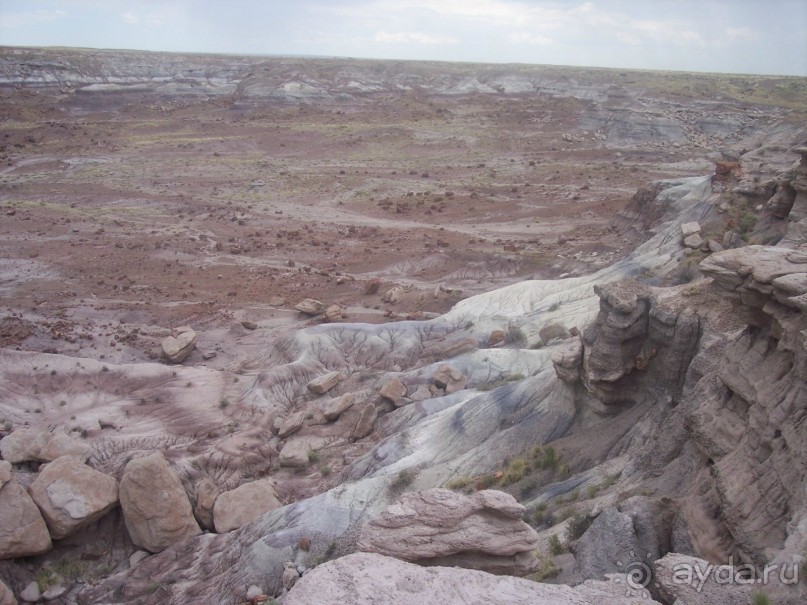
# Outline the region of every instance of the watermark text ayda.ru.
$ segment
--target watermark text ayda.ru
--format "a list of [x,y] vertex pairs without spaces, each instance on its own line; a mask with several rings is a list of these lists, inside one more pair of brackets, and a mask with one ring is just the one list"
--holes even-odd
[[765,585],[775,582],[787,585],[797,584],[799,580],[799,564],[767,564],[761,570],[749,564],[734,565],[733,557],[729,557],[728,565],[717,565],[711,564],[701,565],[686,563],[675,565],[672,571],[672,582],[681,585],[689,585],[700,592],[707,581],[711,578],[714,583],[720,585],[736,584],[757,585]]

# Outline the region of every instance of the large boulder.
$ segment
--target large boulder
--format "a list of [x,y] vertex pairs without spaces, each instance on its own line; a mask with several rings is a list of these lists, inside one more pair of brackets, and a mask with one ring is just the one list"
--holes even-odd
[[235,489],[221,494],[217,499],[214,508],[214,518],[215,528],[218,533],[223,533],[235,529],[253,521],[269,511],[278,508],[282,505],[277,496],[274,483],[271,479],[263,479],[242,485]]
[[118,482],[112,477],[91,468],[72,456],[63,456],[43,467],[29,489],[29,493],[40,510],[54,539],[61,539],[98,519],[115,506],[118,501]]
[[422,564],[458,566],[511,575],[525,575],[536,570],[540,563],[533,553],[538,543],[538,534],[521,519],[526,509],[510,495],[499,491],[485,489],[470,496],[439,488],[404,494],[399,501],[371,520],[362,528],[358,543],[358,550],[372,552]]
[[124,515],[125,523],[134,544],[151,552],[159,552],[171,545],[184,539],[199,534],[201,530],[193,515],[191,504],[179,478],[171,468],[161,452],[155,452],[145,457],[134,459],[127,464],[120,485],[120,500]]
[[[564,585],[546,584],[509,576],[493,575],[480,571],[451,567],[424,567],[377,554],[354,553],[318,566],[301,577],[285,597],[284,605],[319,605],[325,603],[343,603],[353,605],[461,605],[481,603],[488,605],[624,605],[630,601],[626,599],[624,584],[612,581],[588,582],[574,588]],[[648,597],[641,600],[643,605],[660,605]]]
[[174,364],[180,363],[187,358],[196,346],[197,338],[196,332],[186,325],[175,330],[175,334],[164,338],[161,344],[163,355],[168,362]]
[[0,453],[3,459],[11,463],[18,463],[30,461],[43,462],[49,462],[66,455],[74,456],[82,460],[87,460],[93,449],[87,444],[75,440],[64,433],[22,428],[15,431],[0,441]]
[[291,414],[283,419],[280,424],[278,432],[278,437],[283,438],[295,432],[301,428],[304,422],[306,413],[302,410]]
[[51,549],[51,539],[45,522],[37,506],[23,487],[13,479],[4,484],[0,491],[0,559],[7,559],[38,555]]

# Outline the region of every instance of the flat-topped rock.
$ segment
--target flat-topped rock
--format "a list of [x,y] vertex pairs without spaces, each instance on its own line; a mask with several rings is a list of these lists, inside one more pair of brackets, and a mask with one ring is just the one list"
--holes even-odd
[[197,340],[197,336],[196,332],[187,326],[174,329],[174,334],[163,339],[161,343],[162,351],[164,358],[170,363],[174,364],[181,363],[189,356],[196,346]]
[[306,315],[313,316],[321,315],[325,310],[325,305],[320,301],[313,299],[305,299],[296,304],[294,308],[298,311]]

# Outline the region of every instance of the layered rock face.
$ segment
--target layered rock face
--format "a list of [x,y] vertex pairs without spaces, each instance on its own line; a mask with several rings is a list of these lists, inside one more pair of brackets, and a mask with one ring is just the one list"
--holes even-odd
[[584,400],[599,413],[616,413],[625,404],[630,405],[652,399],[669,403],[677,401],[683,385],[683,379],[700,337],[700,321],[695,312],[689,309],[679,311],[661,301],[651,289],[632,280],[626,280],[593,287],[600,299],[600,310],[596,320],[584,333],[582,338],[570,340],[553,353],[552,359],[559,379],[573,385],[581,383],[585,390]]
[[[708,459],[708,471],[701,474],[696,491],[702,494],[702,510],[692,516],[720,516],[723,525],[720,546],[728,554],[734,554],[760,565],[775,557],[784,560],[807,551],[807,496],[807,432],[803,429],[807,411],[807,266],[807,250],[752,246],[716,253],[699,264],[702,272],[713,278],[715,285],[736,300],[737,310],[750,324],[720,350],[709,351],[716,359],[713,371],[700,379],[684,400],[687,426],[692,439]],[[709,551],[708,545],[697,543],[705,536],[694,534],[693,539],[702,550]]]
[[377,553],[427,565],[456,566],[504,574],[525,575],[534,571],[539,564],[533,553],[537,543],[537,533],[521,519],[526,509],[510,495],[500,491],[486,490],[467,496],[444,489],[435,488],[423,491],[404,494],[398,502],[367,523],[362,530],[358,544],[358,550]]

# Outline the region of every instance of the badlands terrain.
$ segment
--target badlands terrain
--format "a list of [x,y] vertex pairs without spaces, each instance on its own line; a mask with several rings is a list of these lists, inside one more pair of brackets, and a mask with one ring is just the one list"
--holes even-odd
[[[807,79],[531,66],[191,55],[64,49],[1,48],[0,70],[0,602],[153,604],[330,603],[696,603],[804,602],[807,566]],[[681,582],[676,570],[733,564],[734,582]],[[779,567],[764,582],[748,583],[774,564]]]

